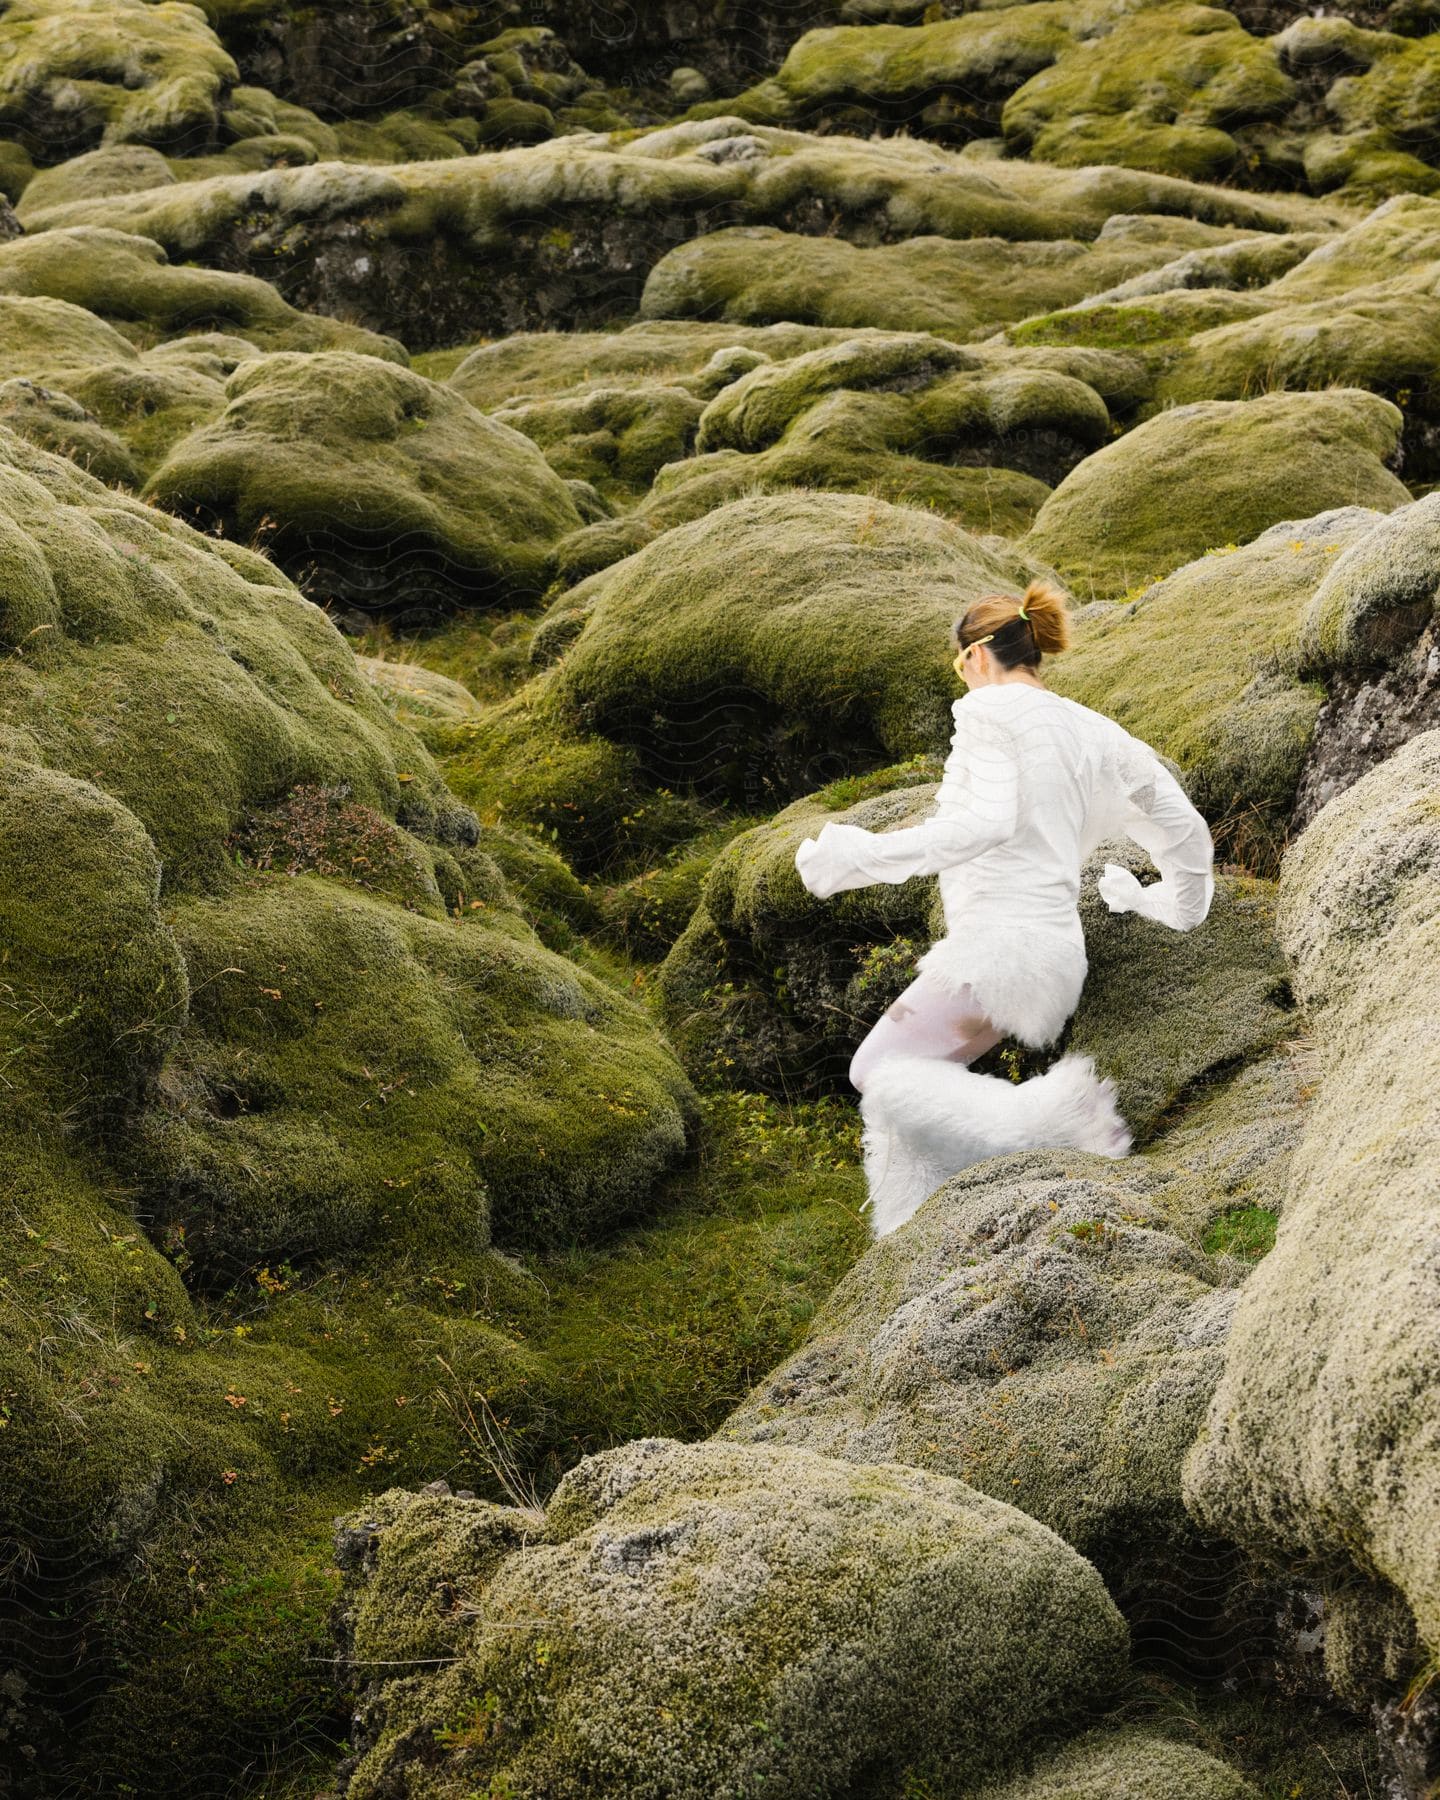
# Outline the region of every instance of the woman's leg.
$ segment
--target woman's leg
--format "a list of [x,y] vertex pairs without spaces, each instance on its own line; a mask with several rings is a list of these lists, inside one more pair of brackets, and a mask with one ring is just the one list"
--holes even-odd
[[893,1055],[907,1055],[970,1063],[997,1044],[1004,1034],[992,1025],[968,986],[957,993],[928,971],[920,974],[900,995],[857,1047],[849,1067],[849,1079],[857,1091],[863,1092],[865,1081],[879,1062]]

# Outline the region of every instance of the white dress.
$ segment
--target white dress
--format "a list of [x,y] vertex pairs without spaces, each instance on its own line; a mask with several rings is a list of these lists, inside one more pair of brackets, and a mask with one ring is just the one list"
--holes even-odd
[[1123,834],[1148,852],[1162,879],[1144,887],[1128,872],[1110,863],[1096,885],[1112,910],[1139,913],[1184,931],[1205,919],[1213,896],[1213,844],[1205,821],[1152,749],[1105,716],[1044,688],[1014,681],[977,688],[953,703],[955,729],[932,815],[916,826],[877,833],[831,821],[796,850],[796,866],[808,891],[822,898],[848,888],[938,873],[947,932],[919,958],[917,967],[956,989],[967,985],[995,1027],[1035,1048],[1054,1041],[1078,1002],[1088,964],[1078,910],[1082,863],[1102,841]]

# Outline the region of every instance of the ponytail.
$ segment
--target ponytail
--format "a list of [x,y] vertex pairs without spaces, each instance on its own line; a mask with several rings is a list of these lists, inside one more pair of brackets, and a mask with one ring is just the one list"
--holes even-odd
[[1042,654],[1058,654],[1071,644],[1070,620],[1065,595],[1042,580],[1031,581],[1022,596],[988,595],[975,602],[951,628],[951,647],[959,651],[979,639],[989,639],[988,648],[1003,667],[1038,666]]

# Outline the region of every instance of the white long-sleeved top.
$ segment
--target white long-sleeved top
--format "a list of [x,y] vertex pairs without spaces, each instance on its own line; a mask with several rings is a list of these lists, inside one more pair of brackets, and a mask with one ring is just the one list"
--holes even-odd
[[1162,879],[1145,887],[1118,865],[1108,864],[1097,886],[1112,911],[1135,911],[1181,931],[1203,921],[1213,898],[1213,847],[1206,823],[1154,752],[1113,720],[1047,689],[1023,683],[997,683],[971,691],[953,704],[955,728],[932,816],[915,826],[877,833],[831,821],[798,848],[795,863],[808,890],[822,898],[851,887],[938,873],[947,932],[919,961],[956,985],[967,984],[988,1003],[992,1021],[1030,1042],[1049,1041],[1072,1011],[1086,970],[1077,908],[1083,860],[1106,838],[1127,835],[1150,855]]

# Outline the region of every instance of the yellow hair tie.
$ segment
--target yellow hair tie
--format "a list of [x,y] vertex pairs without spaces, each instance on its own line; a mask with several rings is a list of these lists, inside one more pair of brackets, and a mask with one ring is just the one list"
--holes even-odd
[[1029,622],[1027,613],[1023,601],[1018,608],[1018,617]]

